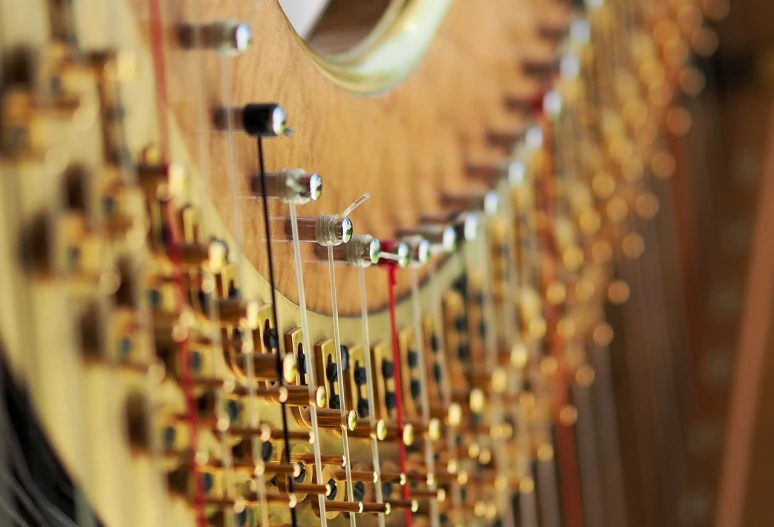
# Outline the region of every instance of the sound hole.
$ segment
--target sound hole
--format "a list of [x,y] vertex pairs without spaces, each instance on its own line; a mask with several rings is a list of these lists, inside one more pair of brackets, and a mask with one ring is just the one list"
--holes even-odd
[[391,6],[393,12],[397,12],[405,0],[279,0],[288,19],[295,30],[315,52],[328,55],[345,53],[364,41],[375,29]]

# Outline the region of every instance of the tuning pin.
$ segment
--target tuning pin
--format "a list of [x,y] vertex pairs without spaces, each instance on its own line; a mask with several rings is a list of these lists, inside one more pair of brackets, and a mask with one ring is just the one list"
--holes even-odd
[[[282,491],[291,491],[298,497],[299,501],[304,501],[309,494],[329,496],[333,489],[332,485],[328,483],[312,483],[313,471],[307,469],[307,466],[301,462],[294,463],[300,466],[300,470],[298,474],[292,477],[292,482],[280,477],[276,481],[278,489]],[[296,451],[296,455],[290,454],[294,457],[303,453],[312,455],[304,445],[298,445],[292,449]]]
[[421,221],[428,224],[449,224],[454,227],[458,239],[468,241],[472,241],[476,239],[478,235],[479,225],[479,219],[477,214],[464,212],[462,213],[426,215],[422,216]]
[[430,413],[431,417],[436,419],[448,426],[455,427],[459,426],[462,418],[462,409],[460,404],[452,402],[448,407],[442,404],[430,404]]
[[407,420],[404,424],[404,429],[407,423],[414,429],[412,431],[415,437],[426,437],[433,441],[439,440],[441,435],[441,423],[439,419],[431,418],[427,422],[420,420]]
[[269,438],[272,440],[284,440],[286,433],[289,440],[296,442],[301,442],[312,445],[316,442],[316,437],[313,431],[286,431],[274,429],[269,431]]
[[179,42],[183,48],[190,49],[200,48],[209,49],[227,55],[235,55],[245,51],[252,45],[252,31],[247,23],[234,20],[227,20],[214,22],[204,25],[182,24],[177,28]]
[[[244,363],[245,360],[251,360],[253,365],[252,378],[258,380],[275,381],[278,377],[278,361],[277,354],[271,353],[250,352],[242,354],[233,354],[231,364],[232,368],[238,376],[247,379],[251,376]],[[286,353],[279,361],[279,369],[284,380],[289,383],[295,381],[297,370],[297,361],[295,356],[291,353]]]
[[401,486],[407,485],[408,480],[408,476],[404,473],[398,473],[386,471],[381,471],[380,478],[383,483],[397,484]]
[[559,118],[561,115],[563,107],[563,102],[561,94],[555,90],[551,90],[546,92],[543,98],[543,113],[550,118],[555,120]]
[[[319,462],[323,465],[330,465],[344,468],[347,464],[347,460],[346,456],[340,455],[322,455]],[[292,457],[292,461],[301,462],[308,464],[312,464],[316,463],[315,455],[310,452],[296,453]]]
[[419,500],[436,500],[440,502],[445,501],[446,494],[444,489],[441,488],[437,489],[429,489],[411,488],[410,493],[412,498]]
[[369,419],[361,419],[363,418],[357,420],[357,424],[354,430],[350,431],[349,437],[361,438],[362,439],[367,439],[373,436],[375,436],[376,432],[371,426]]
[[420,265],[427,263],[430,259],[431,255],[431,247],[429,242],[420,236],[408,236],[401,239],[400,242],[405,243],[409,249],[409,264]]
[[539,112],[542,102],[542,95],[531,92],[529,93],[507,93],[504,97],[504,102],[507,109],[527,117],[531,117],[535,113]]
[[286,475],[295,479],[296,478],[300,477],[305,469],[303,463],[286,463],[279,462],[275,463],[264,463],[264,473],[269,474],[279,474]]
[[401,431],[394,423],[388,423],[381,418],[377,423],[377,439],[380,441],[394,442],[400,438],[404,445],[409,446],[413,444],[415,436],[413,424],[409,423],[404,423]]
[[[322,178],[316,173],[310,174],[301,169],[286,169],[278,173],[254,174],[251,179],[251,187],[253,194],[257,197],[277,198],[286,203],[293,203],[299,205],[318,200],[322,192]],[[263,184],[264,180],[266,184],[265,189]]]
[[390,503],[377,503],[363,503],[363,513],[379,513],[387,515],[391,513],[391,507]]
[[[318,386],[313,394],[310,394],[308,387],[300,385],[289,385],[287,386],[258,386],[254,388],[253,392],[255,396],[273,400],[279,403],[294,407],[305,407],[313,405],[319,408],[326,406],[326,393],[324,387]],[[242,395],[248,395],[250,391],[245,388],[241,387],[234,391]]]
[[477,213],[483,213],[490,216],[497,213],[499,204],[499,197],[496,191],[488,191],[486,192],[479,192],[459,194],[444,193],[441,198],[443,205],[456,210],[462,210]]
[[402,241],[392,240],[382,240],[380,241],[382,249],[379,258],[380,265],[387,266],[397,266],[401,268],[407,267],[410,261],[410,250],[408,245]]
[[[266,501],[271,504],[278,504],[292,509],[296,507],[298,503],[298,497],[293,493],[267,493],[265,496]],[[257,495],[253,493],[249,497],[251,501],[257,502]]]
[[[352,410],[343,414],[339,409],[319,408],[317,411],[317,420],[319,428],[342,431],[342,427],[346,427],[350,432],[356,430],[358,421],[356,412]],[[308,423],[311,422],[311,416],[307,415],[309,411],[305,409],[303,421]]]
[[269,103],[255,103],[240,107],[220,107],[215,110],[213,120],[214,127],[218,130],[226,132],[240,130],[254,137],[275,137],[281,135],[290,135],[293,131],[287,127],[287,118],[285,110],[280,105]]
[[222,268],[226,261],[227,247],[221,240],[215,240],[208,244],[190,243],[180,244],[178,247],[179,259],[181,264],[194,267],[198,267],[207,264],[209,269],[214,272]]
[[431,254],[450,253],[456,249],[457,239],[457,234],[453,226],[449,225],[423,224],[419,226],[411,228],[399,228],[397,232],[399,236],[404,237],[413,236],[417,235],[425,239],[430,245]]
[[205,315],[216,316],[220,323],[228,325],[237,325],[244,324],[251,329],[257,329],[259,325],[259,310],[260,306],[257,301],[248,301],[239,299],[221,298],[217,300],[217,311],[213,310],[206,310]]
[[[350,476],[353,481],[360,481],[372,483],[376,483],[378,480],[378,475],[375,471],[359,470],[350,470]],[[347,475],[345,470],[338,469],[330,472],[330,474],[336,481],[347,481]]]
[[[327,501],[325,506],[326,508],[326,512],[335,512],[358,513],[364,513],[364,506],[363,502],[332,501]],[[315,511],[317,508],[317,502],[313,499],[311,503]]]
[[406,500],[402,500],[390,500],[389,503],[393,510],[408,510],[414,513],[418,512],[419,508],[419,503],[416,499]]
[[[367,234],[365,235],[353,235],[348,243],[339,245],[333,247],[333,257],[334,261],[347,263],[352,266],[365,268],[378,263],[379,261],[382,249],[380,241]],[[317,250],[317,256],[321,259],[327,259],[327,250]]]
[[522,58],[521,66],[524,73],[529,76],[544,82],[548,81],[557,73],[559,65],[559,59],[553,52],[548,56],[526,56]]
[[[487,132],[487,141],[490,145],[504,149],[509,151],[512,147],[520,141],[524,134],[524,128],[520,127],[518,128],[510,127],[503,129],[489,129]],[[508,105],[507,100],[505,105]]]
[[[346,244],[351,240],[353,233],[353,224],[349,218],[326,214],[322,214],[317,217],[297,217],[298,242],[315,242],[324,247],[331,246],[338,246],[342,244]],[[292,227],[289,218],[285,226],[285,236],[288,241],[293,241]]]
[[[183,188],[186,175],[185,167],[180,163],[175,162],[171,163],[163,163],[155,159],[155,153],[149,152],[144,154],[142,159],[136,170],[138,186],[149,196],[155,197],[162,200],[166,200],[172,195],[179,193]],[[152,146],[145,150],[153,150]]]
[[[543,129],[537,125],[530,125],[525,132],[523,148],[526,154],[535,152],[541,149],[544,144],[544,136]],[[542,97],[541,102],[542,104]]]

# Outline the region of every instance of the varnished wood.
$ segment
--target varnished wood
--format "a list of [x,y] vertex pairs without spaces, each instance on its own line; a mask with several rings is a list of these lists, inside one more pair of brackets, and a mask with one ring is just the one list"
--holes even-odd
[[[352,216],[356,232],[391,238],[396,227],[416,225],[421,215],[440,210],[440,190],[457,191],[482,188],[466,176],[466,156],[493,155],[486,141],[487,130],[506,115],[505,93],[527,89],[537,96],[538,88],[519,68],[518,54],[546,45],[538,36],[534,18],[546,12],[557,17],[566,10],[562,4],[503,0],[490,0],[485,8],[476,2],[453,2],[446,19],[428,55],[406,81],[386,93],[366,98],[338,88],[312,63],[275,1],[263,3],[259,11],[251,12],[247,3],[227,7],[220,1],[204,2],[198,7],[202,20],[215,19],[228,12],[248,14],[255,38],[252,50],[234,60],[229,72],[221,70],[217,58],[206,59],[207,99],[213,107],[223,103],[220,75],[228,75],[232,89],[229,98],[236,105],[256,101],[280,102],[288,112],[291,126],[298,123],[293,137],[265,141],[266,167],[269,172],[298,166],[321,174],[325,180],[322,200],[302,207],[303,215],[341,212],[354,199],[367,191],[373,197]],[[232,208],[228,195],[226,141],[234,140],[238,157],[236,179],[240,195],[249,195],[248,175],[257,170],[255,141],[238,134],[227,136],[212,133],[208,139],[212,183],[211,196],[226,226],[232,224]],[[191,152],[197,152],[195,99],[182,86],[191,78],[190,61],[168,61],[171,109]],[[239,234],[243,240],[262,240],[261,204],[248,200],[240,200],[242,223]],[[306,285],[307,306],[316,311],[331,312],[327,289],[310,279]],[[297,303],[297,288],[292,266],[277,266],[277,290]],[[268,276],[262,243],[244,243],[245,255],[263,276]],[[183,8],[169,6],[167,51],[172,58],[177,54],[170,27],[187,18]],[[376,310],[386,304],[384,281],[369,281],[368,307]],[[339,295],[339,311],[351,315],[360,309],[355,290]],[[274,249],[279,262],[292,258],[292,245],[276,243]],[[307,277],[318,274],[323,267],[315,263],[305,264]],[[356,271],[342,271],[343,280],[354,283]],[[287,215],[285,207],[273,205],[272,216]],[[408,280],[399,280],[399,296],[406,295]]]

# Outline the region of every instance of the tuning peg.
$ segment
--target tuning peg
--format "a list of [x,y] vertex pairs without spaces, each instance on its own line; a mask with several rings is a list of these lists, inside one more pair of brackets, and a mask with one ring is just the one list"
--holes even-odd
[[379,256],[379,264],[385,266],[396,266],[404,269],[410,263],[410,249],[407,243],[397,240],[380,240],[381,247],[382,249]]
[[[253,365],[252,378],[256,380],[265,380],[272,381],[278,379],[278,363],[277,354],[273,353],[262,353],[253,351],[248,353],[236,354],[232,357],[234,371],[242,378],[247,379],[251,376],[246,367],[243,360],[251,360]],[[289,383],[295,381],[297,370],[297,358],[291,353],[286,353],[281,357],[279,366],[283,379]]]
[[[364,506],[363,502],[332,501],[326,501],[325,507],[327,512],[364,513]],[[315,512],[319,512],[317,502],[312,499],[311,504]]]
[[487,141],[490,145],[507,150],[510,150],[523,136],[524,132],[524,128],[514,128],[500,129],[491,129],[487,131]]
[[471,241],[475,240],[478,235],[480,221],[478,217],[475,213],[461,212],[455,212],[451,214],[443,213],[428,215],[423,215],[421,218],[422,223],[431,224],[448,224],[453,227],[459,240]]
[[542,104],[542,93],[528,92],[530,93],[506,93],[504,97],[504,103],[507,109],[526,117],[530,117],[540,111]]
[[178,40],[183,48],[187,49],[204,48],[228,55],[235,55],[246,51],[252,45],[252,31],[247,23],[234,20],[224,20],[203,25],[181,24],[177,29]]
[[419,508],[419,502],[415,499],[407,500],[403,500],[399,499],[397,500],[390,500],[388,502],[392,509],[397,510],[408,510],[414,513],[418,512]]
[[[328,429],[341,431],[342,427],[346,426],[350,432],[356,430],[358,421],[356,412],[352,410],[343,414],[339,409],[317,408],[317,421],[319,427]],[[303,410],[304,415],[303,422],[311,422],[311,418],[308,410]]]
[[496,191],[460,193],[457,194],[447,193],[442,194],[441,201],[443,205],[456,210],[462,210],[477,213],[483,213],[487,215],[493,215],[497,213],[499,205],[499,197]]
[[377,439],[380,441],[393,442],[398,440],[398,438],[407,446],[412,445],[415,437],[414,428],[411,423],[404,423],[403,427],[399,430],[396,424],[390,423],[380,419],[377,423]]
[[195,267],[201,266],[207,263],[210,270],[216,271],[224,265],[227,252],[227,248],[223,242],[218,239],[208,244],[192,243],[178,244],[178,256],[181,264],[188,266]]
[[[339,245],[333,247],[333,257],[334,261],[346,263],[354,267],[361,267],[365,268],[378,263],[381,255],[382,249],[380,241],[367,234],[365,235],[353,235],[348,243]],[[320,247],[316,252],[318,258],[327,260],[328,252]]]
[[137,179],[138,186],[149,196],[164,200],[175,194],[180,193],[184,186],[186,175],[185,167],[180,163],[176,162],[168,163],[164,163],[155,159],[155,147],[148,147],[143,153],[141,160],[136,169]]
[[421,265],[426,263],[430,260],[431,254],[431,247],[430,242],[420,236],[408,236],[401,239],[400,242],[406,244],[409,249],[409,264]]
[[[254,174],[251,179],[251,188],[255,197],[277,198],[286,203],[294,203],[299,205],[318,200],[321,196],[322,190],[322,178],[316,173],[310,174],[301,169],[286,169],[278,173]],[[266,184],[264,189],[264,180]]]
[[[378,475],[375,471],[359,470],[351,470],[350,474],[352,481],[362,481],[372,483],[376,483],[378,480]],[[346,481],[347,478],[346,471],[341,469],[330,472],[331,477],[338,481]]]
[[410,494],[413,499],[420,500],[435,500],[439,502],[445,501],[446,495],[446,491],[442,488],[436,489],[432,489],[410,488]]
[[457,239],[457,235],[454,227],[450,225],[428,224],[423,224],[417,227],[400,228],[396,231],[399,237],[419,236],[426,240],[430,245],[430,250],[431,254],[450,253],[456,249]]
[[[324,247],[331,246],[337,246],[348,243],[351,239],[353,234],[353,226],[352,222],[349,218],[326,214],[315,217],[298,217],[297,222],[298,242],[315,242]],[[286,219],[284,233],[286,240],[293,241],[292,227],[289,219]]]
[[[318,386],[313,394],[310,394],[308,387],[301,385],[290,385],[278,387],[256,386],[253,390],[253,394],[258,397],[274,400],[278,403],[296,407],[306,407],[312,405],[318,407],[324,407],[326,403],[326,393],[324,387]],[[233,392],[242,395],[248,395],[250,392],[247,388],[239,387]]]
[[312,431],[285,431],[276,429],[272,429],[267,432],[264,427],[262,428],[263,432],[268,435],[269,438],[273,440],[284,440],[286,434],[291,441],[297,441],[306,443],[311,445],[314,444],[317,439],[315,433]]
[[363,513],[381,513],[387,515],[391,513],[391,507],[390,503],[374,503],[363,503]]
[[432,441],[436,441],[440,439],[441,433],[441,423],[439,419],[431,418],[427,422],[420,420],[413,420],[409,419],[404,422],[404,429],[407,424],[413,428],[412,432],[414,436],[423,438],[426,437]]
[[357,420],[357,424],[354,430],[349,433],[349,437],[353,437],[363,439],[367,439],[371,437],[376,435],[376,430],[372,427],[369,419],[363,419],[361,418]]
[[[346,456],[340,455],[322,455],[319,462],[323,465],[331,465],[341,467],[345,467],[347,463],[347,459]],[[308,452],[292,455],[292,461],[302,462],[308,464],[312,464],[316,462],[314,454]]]
[[242,131],[254,137],[275,137],[281,135],[290,135],[293,131],[287,127],[287,116],[285,110],[277,104],[267,103],[255,103],[240,107],[220,107],[215,110],[213,118],[213,124],[216,129],[225,132]]

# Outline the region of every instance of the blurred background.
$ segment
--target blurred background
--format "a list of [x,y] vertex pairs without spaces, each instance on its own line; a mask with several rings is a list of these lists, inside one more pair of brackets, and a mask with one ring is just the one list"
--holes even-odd
[[[630,525],[743,526],[772,525],[768,512],[774,462],[774,416],[766,403],[774,400],[774,382],[764,382],[774,375],[774,342],[771,336],[774,259],[774,139],[769,129],[774,83],[774,2],[751,0],[701,0],[708,30],[692,46],[698,51],[673,114],[668,120],[670,151],[677,165],[673,177],[658,193],[662,210],[652,233],[657,246],[647,251],[639,269],[621,269],[621,277],[632,285],[630,302],[640,309],[611,306],[608,317],[616,331],[626,329],[627,337],[613,340],[611,358],[625,484],[626,507]],[[360,3],[356,13],[352,3],[335,0],[280,0],[291,23],[312,48],[321,53],[341,53],[364,39],[379,21],[391,0],[374,0]],[[347,9],[349,26],[336,27],[336,9]],[[358,12],[360,23],[351,23]]]

